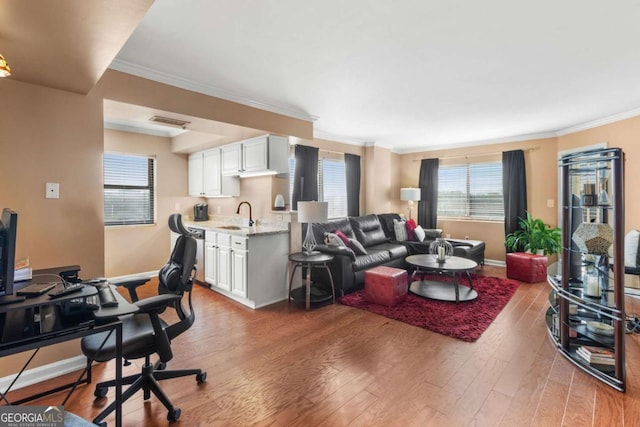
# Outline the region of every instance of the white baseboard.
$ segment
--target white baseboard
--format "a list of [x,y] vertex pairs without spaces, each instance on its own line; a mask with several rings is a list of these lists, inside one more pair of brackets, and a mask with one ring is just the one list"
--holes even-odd
[[[85,356],[80,355],[74,357],[52,363],[24,371],[11,389],[14,390],[22,388],[72,372],[82,369],[86,366],[87,361]],[[13,374],[0,379],[0,389],[5,391],[17,374]]]
[[506,267],[506,262],[504,261],[499,260],[485,259],[485,265],[488,265],[500,267]]

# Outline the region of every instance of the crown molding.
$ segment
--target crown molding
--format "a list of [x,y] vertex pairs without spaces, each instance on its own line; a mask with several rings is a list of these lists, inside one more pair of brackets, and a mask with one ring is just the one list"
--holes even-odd
[[251,107],[311,122],[315,121],[319,118],[303,111],[289,107],[270,104],[252,99],[231,91],[225,90],[215,86],[198,82],[171,74],[152,69],[138,64],[116,58],[109,67],[111,69],[173,86],[184,89],[234,102]]
[[489,145],[507,143],[549,138],[553,138],[557,137],[556,132],[542,132],[544,133],[527,134],[515,136],[483,140],[471,141],[449,144],[442,144],[430,146],[426,148],[417,148],[399,149],[392,151],[398,154],[405,154],[440,150],[449,149],[462,148],[483,145]]
[[313,133],[314,139],[320,139],[352,145],[361,146],[366,146],[369,144],[373,144],[370,140],[334,134],[317,129],[314,128]]
[[638,116],[640,115],[640,107],[632,110],[609,116],[599,119],[566,128],[556,131],[556,136],[563,136],[569,134],[575,133],[597,127],[609,124],[627,119]]

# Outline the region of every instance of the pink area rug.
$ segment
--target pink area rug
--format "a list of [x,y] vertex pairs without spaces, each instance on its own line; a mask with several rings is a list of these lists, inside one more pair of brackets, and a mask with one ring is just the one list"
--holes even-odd
[[[415,295],[409,292],[404,302],[392,307],[388,307],[366,302],[364,298],[364,290],[346,295],[339,300],[342,304],[368,311],[415,326],[428,329],[438,333],[471,342],[476,341],[495,319],[514,294],[520,283],[514,280],[476,275],[472,275],[473,285],[478,294],[478,298],[472,301],[458,303],[432,300]],[[425,280],[432,280],[451,281],[451,278],[425,276]],[[460,278],[460,284],[467,284],[466,279]]]

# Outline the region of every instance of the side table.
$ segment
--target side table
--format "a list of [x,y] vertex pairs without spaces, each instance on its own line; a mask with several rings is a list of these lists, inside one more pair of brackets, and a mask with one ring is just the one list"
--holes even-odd
[[335,290],[332,275],[328,265],[334,258],[335,256],[318,252],[313,252],[309,255],[302,252],[289,254],[289,267],[290,271],[289,292],[288,297],[290,303],[292,298],[292,282],[297,268],[301,266],[307,268],[306,272],[304,297],[306,310],[310,310],[310,305],[312,301],[311,288],[311,268],[325,268],[329,277],[331,288],[331,295],[323,295],[313,299],[313,302],[322,302],[331,298],[335,304]]

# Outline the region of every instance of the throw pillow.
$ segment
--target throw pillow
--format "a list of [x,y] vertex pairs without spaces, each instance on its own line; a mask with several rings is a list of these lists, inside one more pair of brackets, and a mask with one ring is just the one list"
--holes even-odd
[[367,255],[368,253],[364,247],[358,240],[354,239],[349,239],[351,248],[357,256],[358,255]]
[[624,265],[627,267],[639,267],[637,262],[639,239],[640,241],[640,231],[636,230],[631,230],[625,235],[624,242],[624,248],[625,260]]
[[394,229],[397,241],[404,241],[408,240],[407,230],[406,229],[405,222],[403,221],[399,221],[394,219]]
[[416,240],[414,231],[417,225],[416,224],[415,220],[411,219],[410,219],[406,221],[406,225],[408,240],[412,241]]
[[345,246],[350,247],[350,241],[348,237],[341,231],[338,228],[334,233],[344,242]]
[[338,247],[344,247],[346,246],[342,239],[341,239],[334,233],[325,233],[325,243],[327,246]]
[[426,234],[423,228],[419,225],[414,229],[414,233],[416,238],[418,242],[423,242],[426,236]]

